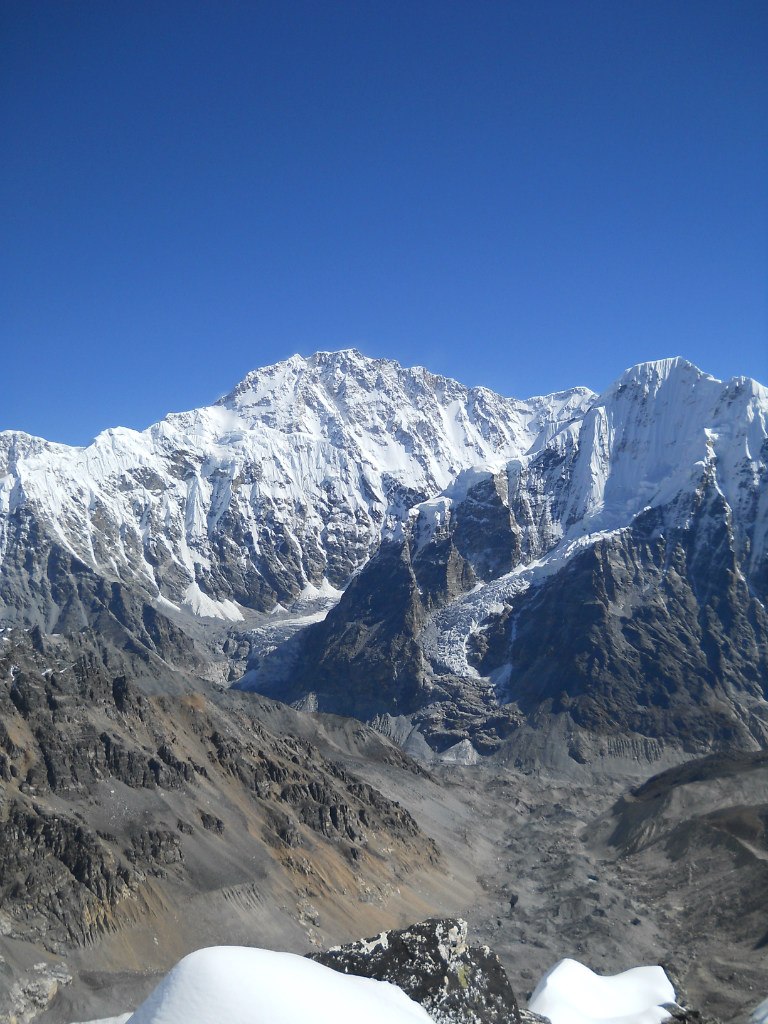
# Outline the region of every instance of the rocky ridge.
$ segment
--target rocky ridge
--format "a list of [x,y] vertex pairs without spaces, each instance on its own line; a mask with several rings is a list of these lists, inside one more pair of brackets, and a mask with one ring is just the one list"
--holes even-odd
[[406,715],[438,751],[469,743],[468,756],[491,753],[505,743],[530,746],[530,729],[564,733],[569,756],[580,763],[628,741],[642,757],[657,743],[675,748],[680,755],[762,746],[768,737],[768,621],[766,617],[768,556],[768,391],[751,381],[718,382],[678,359],[634,368],[534,452],[510,462],[501,472],[465,472],[444,494],[419,505],[362,570],[323,621],[308,627],[280,672],[270,671],[271,654],[255,660],[242,685],[316,707],[367,719],[384,714]]
[[[192,938],[193,926],[180,920],[197,906],[206,914],[208,933],[264,939],[270,932],[320,935],[313,925],[347,901],[349,921],[395,916],[417,878],[421,886],[439,868],[440,852],[403,807],[292,732],[274,733],[259,719],[260,700],[191,692],[173,697],[147,696],[124,676],[111,676],[87,639],[37,638],[37,644],[23,631],[7,631],[0,641],[0,951],[9,974],[7,986],[0,984],[0,1013],[27,990],[54,993],[64,974],[114,967],[146,955],[158,928],[178,930],[165,955],[171,957]],[[420,770],[394,748],[377,739],[384,756],[411,772]],[[28,976],[31,950],[47,970]],[[265,927],[260,909],[269,906],[272,922]]]
[[[376,936],[313,954],[311,958],[340,972],[386,981],[396,984],[428,1012],[435,1024],[544,1024],[549,1019],[521,1007],[498,956],[487,947],[469,945],[467,922],[461,919],[433,919],[414,924],[405,929],[385,931]],[[668,1007],[669,1020],[685,1024],[719,1024],[715,1017],[706,1017],[690,1006],[675,1004]]]
[[387,981],[397,985],[416,1002],[424,1007],[436,1024],[521,1024],[525,1020],[536,1020],[536,1014],[522,1014],[506,974],[497,956],[486,947],[468,945],[466,921],[460,919],[427,920],[401,930],[391,930],[369,939],[313,954],[313,959],[340,972]]

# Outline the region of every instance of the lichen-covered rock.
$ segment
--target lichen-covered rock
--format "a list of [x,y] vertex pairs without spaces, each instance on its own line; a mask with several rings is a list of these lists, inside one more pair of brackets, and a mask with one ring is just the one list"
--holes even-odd
[[377,936],[311,955],[313,959],[340,972],[388,981],[397,985],[427,1010],[437,1024],[517,1024],[530,1019],[520,1012],[514,992],[498,957],[485,946],[468,946],[467,941],[467,923],[460,919],[431,919],[405,929],[383,932]]

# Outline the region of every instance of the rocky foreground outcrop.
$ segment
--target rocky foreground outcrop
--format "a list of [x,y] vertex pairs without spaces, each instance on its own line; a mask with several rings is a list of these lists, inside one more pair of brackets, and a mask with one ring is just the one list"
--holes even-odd
[[466,921],[459,919],[432,919],[398,930],[383,932],[377,936],[312,955],[312,959],[341,972],[390,982],[399,986],[415,1001],[424,1006],[437,1024],[504,1024],[539,1019],[534,1015],[522,1015],[515,995],[499,958],[487,946],[469,946]]
[[[536,1024],[549,1019],[521,1007],[498,956],[486,945],[469,945],[467,923],[459,918],[426,920],[401,930],[384,931],[379,935],[314,954],[311,958],[342,973],[352,974],[390,982],[397,985],[428,1012],[436,1024]],[[669,1006],[670,1018],[677,1024],[718,1024],[717,1020],[687,1006]]]

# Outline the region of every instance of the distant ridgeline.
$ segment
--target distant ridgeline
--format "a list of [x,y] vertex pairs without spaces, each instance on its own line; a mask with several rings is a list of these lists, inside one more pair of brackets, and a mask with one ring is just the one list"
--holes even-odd
[[768,737],[768,542],[768,391],[748,378],[721,383],[679,358],[640,364],[599,396],[581,388],[522,402],[350,350],[291,359],[249,374],[231,393],[210,407],[172,415],[145,431],[108,430],[86,448],[71,448],[13,432],[0,433],[0,618],[9,625],[37,626],[42,636],[90,631],[105,656],[161,691],[188,674],[229,681],[308,708],[371,720],[413,750],[469,761],[501,749],[520,761],[545,757],[576,765],[598,758],[631,759],[761,747]]

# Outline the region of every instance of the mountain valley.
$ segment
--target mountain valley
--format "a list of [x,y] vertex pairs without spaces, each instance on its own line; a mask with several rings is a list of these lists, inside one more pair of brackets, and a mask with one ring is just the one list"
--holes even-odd
[[640,364],[600,396],[585,388],[521,401],[349,350],[292,359],[254,372],[212,407],[172,415],[144,431],[106,430],[87,448],[69,448],[15,432],[0,432],[0,1009],[10,1020],[65,1024],[134,1006],[178,957],[204,943],[252,944],[307,952],[434,916],[465,917],[472,937],[498,953],[522,1004],[543,970],[570,955],[605,973],[661,961],[694,1007],[736,1024],[768,993],[765,957],[768,904],[768,390],[745,377],[721,383],[680,358]]

